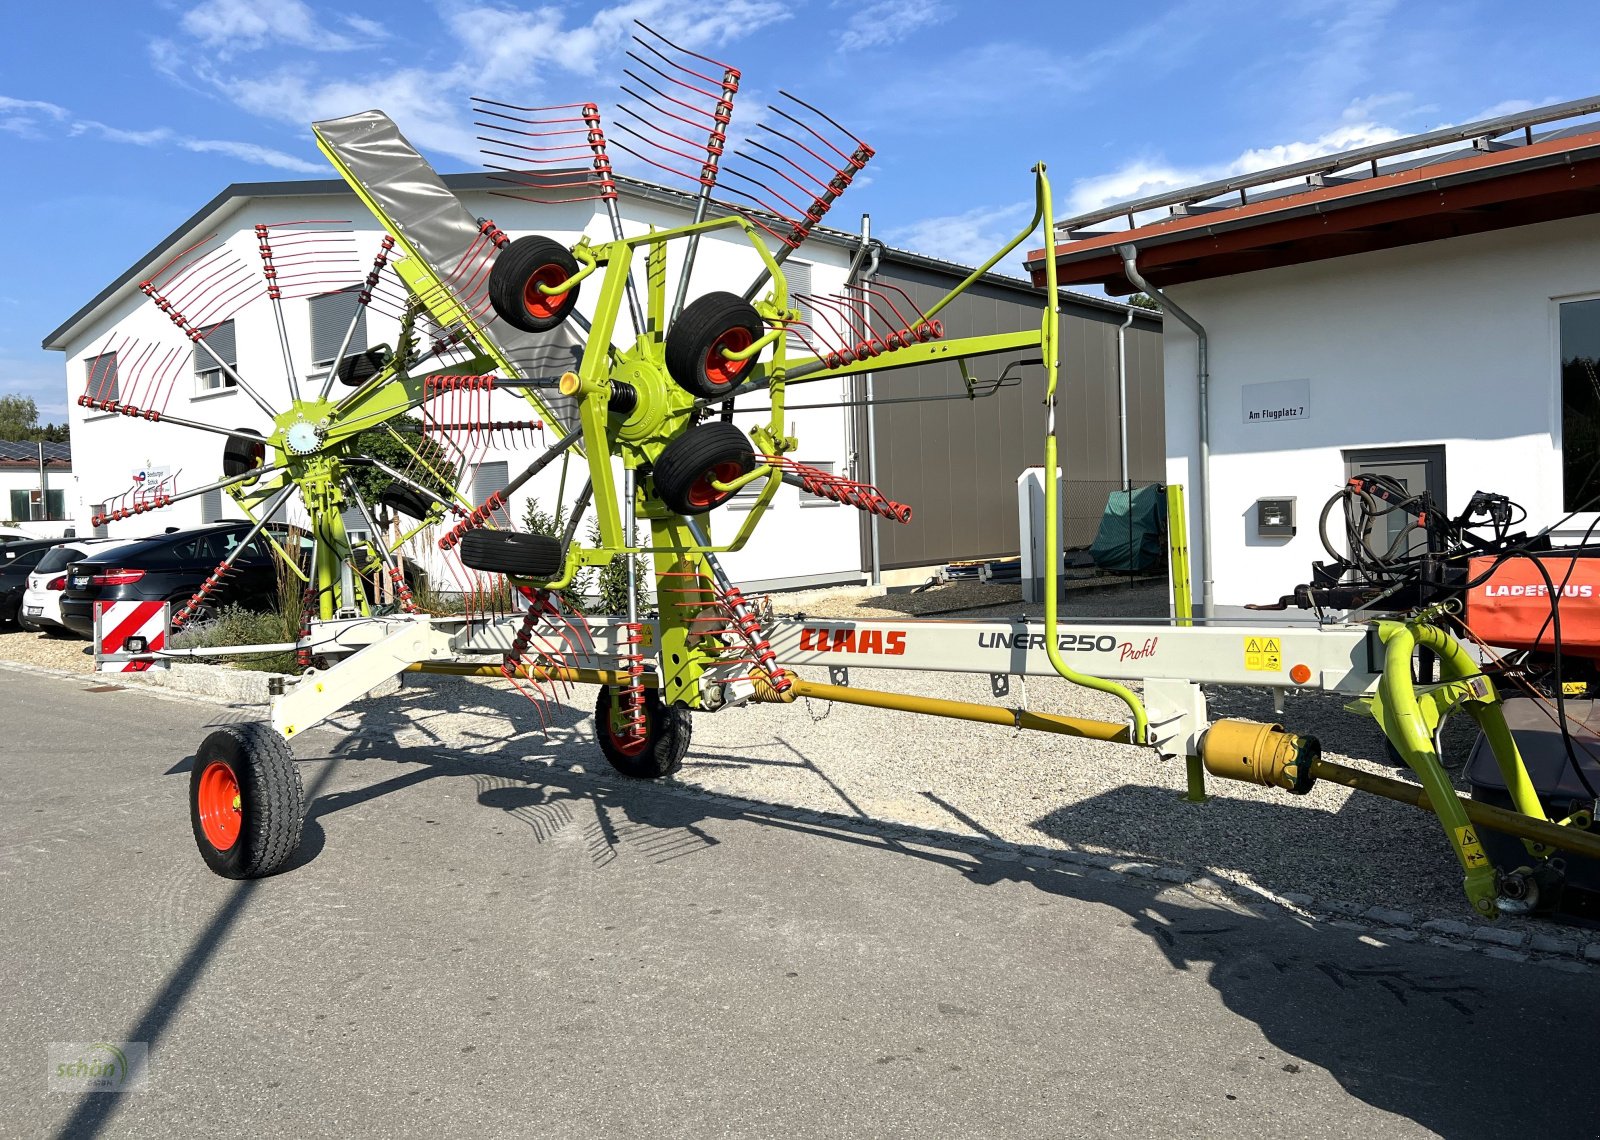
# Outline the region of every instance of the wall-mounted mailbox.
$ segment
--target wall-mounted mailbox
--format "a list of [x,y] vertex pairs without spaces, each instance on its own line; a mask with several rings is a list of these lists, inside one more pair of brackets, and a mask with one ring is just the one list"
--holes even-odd
[[1289,538],[1294,536],[1296,532],[1295,509],[1296,499],[1292,497],[1266,498],[1257,500],[1257,537],[1268,538]]

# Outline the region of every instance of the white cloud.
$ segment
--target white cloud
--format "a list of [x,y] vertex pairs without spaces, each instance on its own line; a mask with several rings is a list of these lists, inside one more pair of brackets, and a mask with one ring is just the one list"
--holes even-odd
[[[449,49],[438,66],[381,67],[359,72],[344,66],[336,78],[306,58],[245,74],[206,60],[191,65],[194,77],[251,114],[300,126],[373,108],[385,111],[419,148],[475,162],[483,161],[469,113],[469,95],[483,95],[516,103],[569,102],[581,96],[603,101],[605,89],[571,91],[571,76],[596,77],[627,45],[636,18],[687,50],[706,50],[790,17],[791,9],[777,0],[726,0],[709,7],[700,0],[628,0],[594,11],[585,22],[568,25],[566,11],[555,6],[516,8],[501,4],[448,5],[441,15]],[[182,82],[170,60],[186,53],[163,50],[157,63]],[[214,0],[203,7],[242,5],[246,0]]]
[[222,58],[278,44],[316,51],[348,51],[364,46],[376,38],[372,32],[382,30],[370,21],[348,16],[342,21],[358,35],[347,35],[325,27],[304,0],[205,0],[181,16],[180,28]]
[[42,128],[44,121],[58,122],[68,117],[69,113],[65,108],[49,102],[0,96],[0,131],[31,139],[43,138],[46,134]]
[[[958,214],[935,217],[888,229],[884,236],[888,245],[944,259],[962,265],[977,265],[983,263],[1013,238],[1032,212],[1032,203],[1015,203],[996,207],[981,207]],[[1022,273],[1022,260],[1028,250],[1020,246],[997,269],[1015,274]]]
[[[241,141],[196,139],[166,127],[136,130],[112,126],[96,120],[73,117],[69,110],[56,104],[0,98],[0,129],[7,129],[4,117],[12,105],[39,108],[70,138],[91,137],[108,142],[145,147],[171,146],[192,152],[225,154],[252,164],[305,173],[321,172],[325,167],[263,145]],[[40,134],[14,130],[25,137],[38,138]]]
[[[948,20],[955,14],[952,5],[934,0],[875,0],[854,12],[845,27],[839,46],[843,52],[894,45],[926,28],[935,26]],[[853,0],[848,0],[849,7],[858,7]]]
[[1191,166],[1174,165],[1155,158],[1138,158],[1113,171],[1074,181],[1060,212],[1069,216],[1089,212],[1104,206],[1239,175],[1401,138],[1403,133],[1389,126],[1373,122],[1345,122],[1315,138],[1247,150],[1229,161]]

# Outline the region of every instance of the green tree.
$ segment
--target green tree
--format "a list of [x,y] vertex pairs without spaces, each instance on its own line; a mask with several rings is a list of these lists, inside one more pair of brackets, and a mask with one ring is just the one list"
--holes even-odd
[[[628,558],[619,554],[604,566],[599,568],[596,586],[597,602],[595,612],[606,615],[626,615],[628,600]],[[642,610],[650,581],[648,561],[643,555],[634,555],[634,560],[639,601]],[[592,547],[599,548],[602,544],[598,519],[591,522],[589,538]]]
[[1136,292],[1127,297],[1127,303],[1131,306],[1159,312],[1160,306],[1155,300],[1143,292]]
[[67,425],[37,424],[37,403],[30,397],[13,394],[0,397],[0,439],[14,441],[65,442],[70,438]]
[[[452,501],[460,473],[440,443],[424,434],[421,421],[412,417],[401,417],[365,431],[355,437],[352,453],[371,457],[407,475],[410,479]],[[349,470],[367,504],[374,507],[379,496],[393,481],[391,476],[375,466],[354,466]]]

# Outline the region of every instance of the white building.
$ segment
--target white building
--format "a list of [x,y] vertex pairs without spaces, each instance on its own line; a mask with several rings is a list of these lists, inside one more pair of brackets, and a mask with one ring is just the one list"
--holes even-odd
[[[361,260],[370,261],[383,232],[341,180],[237,184],[219,194],[45,338],[43,347],[63,351],[79,487],[66,508],[85,534],[98,504],[125,505],[157,488],[182,492],[220,479],[223,437],[80,407],[78,397],[105,387],[107,357],[114,353],[121,400],[229,429],[264,430],[269,418],[208,359],[199,354],[139,286],[209,236],[243,262],[258,265],[255,225],[285,225],[298,219],[348,219]],[[935,501],[910,529],[909,556],[885,541],[885,568],[1016,552],[1014,478],[1042,446],[1042,421],[1027,424],[1027,443],[996,463],[997,477],[980,479],[978,454],[937,463],[938,486],[925,488],[916,427],[898,427],[905,414],[882,425],[883,465],[874,464],[869,445],[874,413],[858,406],[865,392],[858,377],[790,386],[790,405],[826,405],[790,411],[787,424],[801,445],[792,458],[877,484],[895,498],[895,463],[919,467],[912,483]],[[768,588],[865,581],[880,550],[871,529],[896,526],[785,485],[748,548],[724,559],[731,574],[747,587]],[[600,203],[539,204],[503,195],[504,183],[484,174],[457,174],[443,179],[474,217],[491,218],[510,237],[539,232],[570,246],[585,234],[598,243],[611,239],[610,225]],[[290,399],[272,310],[257,287],[249,304],[207,342],[277,409]],[[1096,363],[1073,371],[1065,383],[1099,410],[1094,425],[1078,425],[1097,437],[1116,430],[1116,374],[1100,344],[1126,319],[1127,307],[1101,299],[1062,294],[1069,338],[1092,337]],[[351,312],[347,294],[284,301],[283,308],[296,376],[302,386],[318,386]],[[943,314],[954,336],[1036,327],[1043,298],[1025,283],[991,274]],[[821,227],[783,266],[792,292],[839,293],[862,239]],[[760,261],[742,235],[732,230],[710,233],[701,244],[689,298],[718,288],[740,292],[754,279]],[[627,234],[674,227],[692,220],[693,198],[673,190],[619,177],[619,205]],[[935,298],[968,274],[965,268],[878,246],[872,263],[885,281]],[[135,535],[236,514],[227,496],[211,494],[109,524],[110,535]],[[958,371],[947,363],[894,372],[893,396],[937,390],[945,399],[962,390]],[[486,454],[477,487],[464,488],[479,502],[540,453],[531,449]],[[983,484],[986,509],[954,529],[939,514],[951,489]],[[1135,406],[1159,439],[1159,359],[1147,352],[1137,382],[1156,395]],[[552,508],[561,476],[556,463],[514,500],[509,516],[520,523],[527,494]],[[398,324],[371,308],[362,335],[366,344],[393,343]],[[728,538],[743,519],[737,500],[712,516],[716,539]],[[987,407],[1023,415],[1024,392],[1040,381],[1030,375],[1028,388],[1013,388]],[[1140,309],[1129,339],[1154,345],[1160,321]],[[1076,478],[1115,479],[1117,456],[1108,452]],[[499,394],[495,418],[532,414],[520,398]],[[579,311],[592,316],[597,279],[580,296]],[[981,374],[998,373],[1011,357],[985,361]],[[675,280],[677,241],[670,246],[669,297]],[[584,478],[576,472],[565,485],[569,501]],[[767,418],[740,413],[741,427]],[[1037,399],[1025,406],[1037,418]]]
[[73,525],[68,509],[68,501],[75,492],[70,444],[62,443],[0,440],[0,526],[39,537],[59,537]]
[[[349,220],[363,275],[384,232],[340,180],[232,185],[156,246],[46,339],[45,346],[65,353],[71,431],[79,456],[78,491],[67,507],[85,534],[98,504],[127,505],[157,489],[182,492],[220,479],[224,436],[80,407],[78,396],[106,387],[108,354],[114,353],[121,400],[225,428],[266,429],[269,417],[159,311],[138,287],[174,258],[212,234],[246,265],[259,265],[255,225],[279,226],[307,218]],[[730,571],[750,583],[861,578],[855,559],[857,520],[851,508],[803,509],[798,489],[783,487],[762,533],[745,551],[727,558]],[[610,227],[600,203],[538,204],[493,194],[498,185],[482,175],[455,175],[445,179],[475,217],[491,217],[510,237],[539,232],[570,246],[585,234],[597,242],[610,240]],[[272,407],[283,411],[291,402],[274,317],[257,280],[250,302],[206,340]],[[337,296],[283,301],[295,372],[302,388],[318,389],[354,305]],[[742,290],[759,268],[758,256],[737,231],[709,236],[701,245],[689,299],[718,287]],[[828,233],[813,237],[787,264],[791,286],[827,294],[841,290],[854,249],[847,235]],[[693,205],[686,196],[638,183],[623,183],[620,206],[629,235],[688,223]],[[795,459],[843,464],[853,448],[845,409],[795,413],[792,428],[802,443]],[[108,524],[110,535],[140,534],[238,515],[236,506],[223,494],[211,494]],[[517,473],[543,450],[539,439],[513,451],[498,447],[485,454],[473,487],[462,488],[478,502]],[[556,499],[560,464],[555,464],[514,499],[510,515],[518,521],[529,493],[549,509]],[[399,322],[369,307],[360,337],[369,345],[395,342]],[[496,393],[493,419],[529,419],[533,410],[516,395]],[[844,399],[842,381],[822,381],[804,390],[829,402]],[[599,278],[580,297],[579,310],[591,316]],[[566,484],[569,501],[584,479],[576,470]],[[718,519],[717,531],[731,536],[733,520]],[[560,436],[548,428],[542,439],[551,444]],[[348,274],[329,289],[351,283]]]
[[[1210,576],[1216,616],[1238,616],[1247,603],[1271,603],[1309,579],[1313,560],[1327,560],[1317,519],[1325,502],[1358,470],[1392,474],[1414,491],[1425,487],[1456,516],[1478,489],[1503,493],[1527,509],[1529,530],[1560,523],[1557,534],[1583,535],[1600,517],[1600,382],[1592,373],[1600,356],[1600,125],[1598,98],[1478,123],[1115,206],[1063,223],[1055,253],[1064,283],[1099,283],[1115,294],[1151,287],[1167,301],[1165,348],[1167,479],[1186,486],[1196,604]],[[1262,499],[1293,499],[1297,518],[1293,535],[1262,535],[1257,504]],[[1209,395],[1203,420],[1198,397],[1203,371]],[[1139,224],[1104,232],[1119,217]]]

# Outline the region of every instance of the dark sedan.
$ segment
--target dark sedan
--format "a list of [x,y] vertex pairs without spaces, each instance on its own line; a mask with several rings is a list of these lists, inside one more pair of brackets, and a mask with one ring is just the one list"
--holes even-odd
[[49,549],[62,543],[61,539],[21,540],[0,544],[0,626],[16,625],[28,577]]
[[[63,624],[75,632],[92,637],[95,602],[171,601],[177,611],[251,530],[251,524],[239,520],[158,536],[106,555],[103,560],[91,557],[70,566],[61,606]],[[277,575],[269,543],[257,536],[233,564],[232,570],[211,597],[217,605],[237,604],[256,609],[273,609],[277,602]]]

